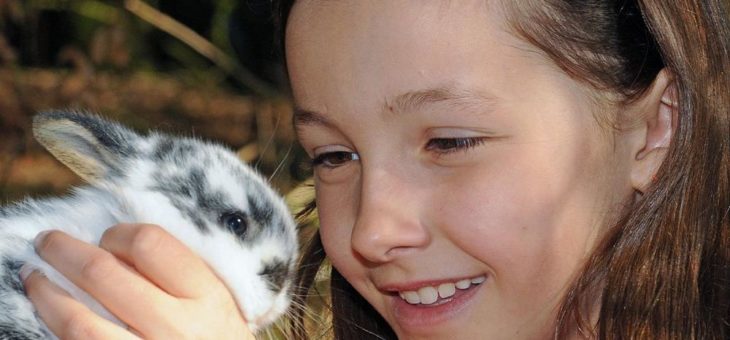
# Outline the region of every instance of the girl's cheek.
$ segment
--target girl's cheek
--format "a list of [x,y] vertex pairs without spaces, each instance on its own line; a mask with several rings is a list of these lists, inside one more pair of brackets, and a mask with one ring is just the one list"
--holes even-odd
[[336,263],[344,260],[351,255],[350,248],[350,243],[354,219],[353,210],[356,209],[354,195],[349,185],[329,185],[319,183],[315,184],[317,200],[317,212],[319,217],[320,229],[320,236],[322,240],[325,251],[332,262],[337,266]]
[[552,222],[559,209],[554,184],[539,174],[547,171],[532,164],[525,164],[525,159],[514,155],[527,154],[526,150],[505,147],[490,154],[491,157],[480,164],[462,171],[448,178],[443,178],[438,191],[431,195],[436,200],[431,203],[437,212],[432,215],[442,230],[460,249],[483,262],[493,269],[511,268],[530,260],[545,247],[543,243],[552,238],[546,236],[555,226]]

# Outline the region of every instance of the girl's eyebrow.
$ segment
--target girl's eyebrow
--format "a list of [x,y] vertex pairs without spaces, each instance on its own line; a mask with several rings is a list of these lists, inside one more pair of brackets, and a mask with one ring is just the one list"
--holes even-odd
[[397,96],[391,100],[386,100],[383,106],[384,111],[397,113],[414,112],[421,110],[426,106],[438,104],[443,105],[450,105],[460,107],[476,107],[485,110],[491,109],[495,105],[496,97],[478,91],[446,86],[448,87],[438,87],[406,92]]
[[[491,111],[497,101],[496,97],[477,91],[452,87],[436,87],[421,90],[409,91],[396,96],[391,100],[385,99],[382,106],[384,112],[398,113],[413,112],[418,111],[429,105],[447,105],[462,108],[469,107],[479,108],[481,112]],[[318,125],[332,127],[333,125],[325,115],[317,112],[303,109],[295,106],[293,112],[293,121],[295,128],[308,125]]]
[[333,127],[333,124],[323,114],[316,112],[303,109],[296,106],[293,109],[293,124],[296,130],[297,129],[303,126],[314,125],[319,125],[329,127]]

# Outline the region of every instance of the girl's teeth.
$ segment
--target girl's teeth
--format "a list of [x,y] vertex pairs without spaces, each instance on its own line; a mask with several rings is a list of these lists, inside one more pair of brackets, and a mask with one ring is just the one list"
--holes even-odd
[[437,301],[439,296],[437,291],[434,287],[430,286],[426,286],[421,288],[418,290],[418,295],[422,304],[432,304]]
[[447,298],[454,295],[456,290],[455,285],[454,283],[445,283],[438,286],[438,293],[439,297],[443,298]]
[[474,278],[471,281],[471,283],[475,284],[479,284],[485,281],[486,279],[486,277],[485,276],[482,276]]
[[469,288],[471,285],[471,280],[467,279],[465,279],[463,280],[457,281],[455,284],[456,288],[463,290]]
[[401,298],[411,304],[423,304],[427,305],[435,303],[439,298],[443,299],[448,298],[454,295],[457,288],[461,290],[467,289],[472,285],[477,285],[485,282],[486,276],[483,275],[478,277],[470,279],[465,279],[452,283],[445,283],[441,284],[437,287],[427,286],[422,287],[416,291],[406,291],[398,292]]
[[417,304],[421,301],[418,293],[414,291],[406,291],[408,292],[404,292],[402,297],[409,303],[412,304]]

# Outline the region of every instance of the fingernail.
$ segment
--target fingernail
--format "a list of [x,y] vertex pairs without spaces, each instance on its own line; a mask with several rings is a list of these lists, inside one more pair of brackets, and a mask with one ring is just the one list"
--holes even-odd
[[32,272],[36,269],[27,264],[24,264],[21,268],[19,272],[19,275],[22,281],[25,282]]
[[50,234],[50,230],[45,230],[47,231],[43,231],[37,234],[34,240],[34,247],[37,249],[42,241],[49,232]]

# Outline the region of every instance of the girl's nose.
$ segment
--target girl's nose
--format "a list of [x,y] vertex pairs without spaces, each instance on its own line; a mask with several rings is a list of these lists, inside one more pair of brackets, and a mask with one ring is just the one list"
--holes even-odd
[[359,208],[352,234],[352,248],[365,259],[374,263],[382,263],[391,261],[399,255],[427,245],[430,241],[429,232],[421,222],[419,216],[419,199],[415,196],[422,191],[411,187],[416,184],[406,180],[387,169],[377,169],[367,173],[363,172],[360,193]]

